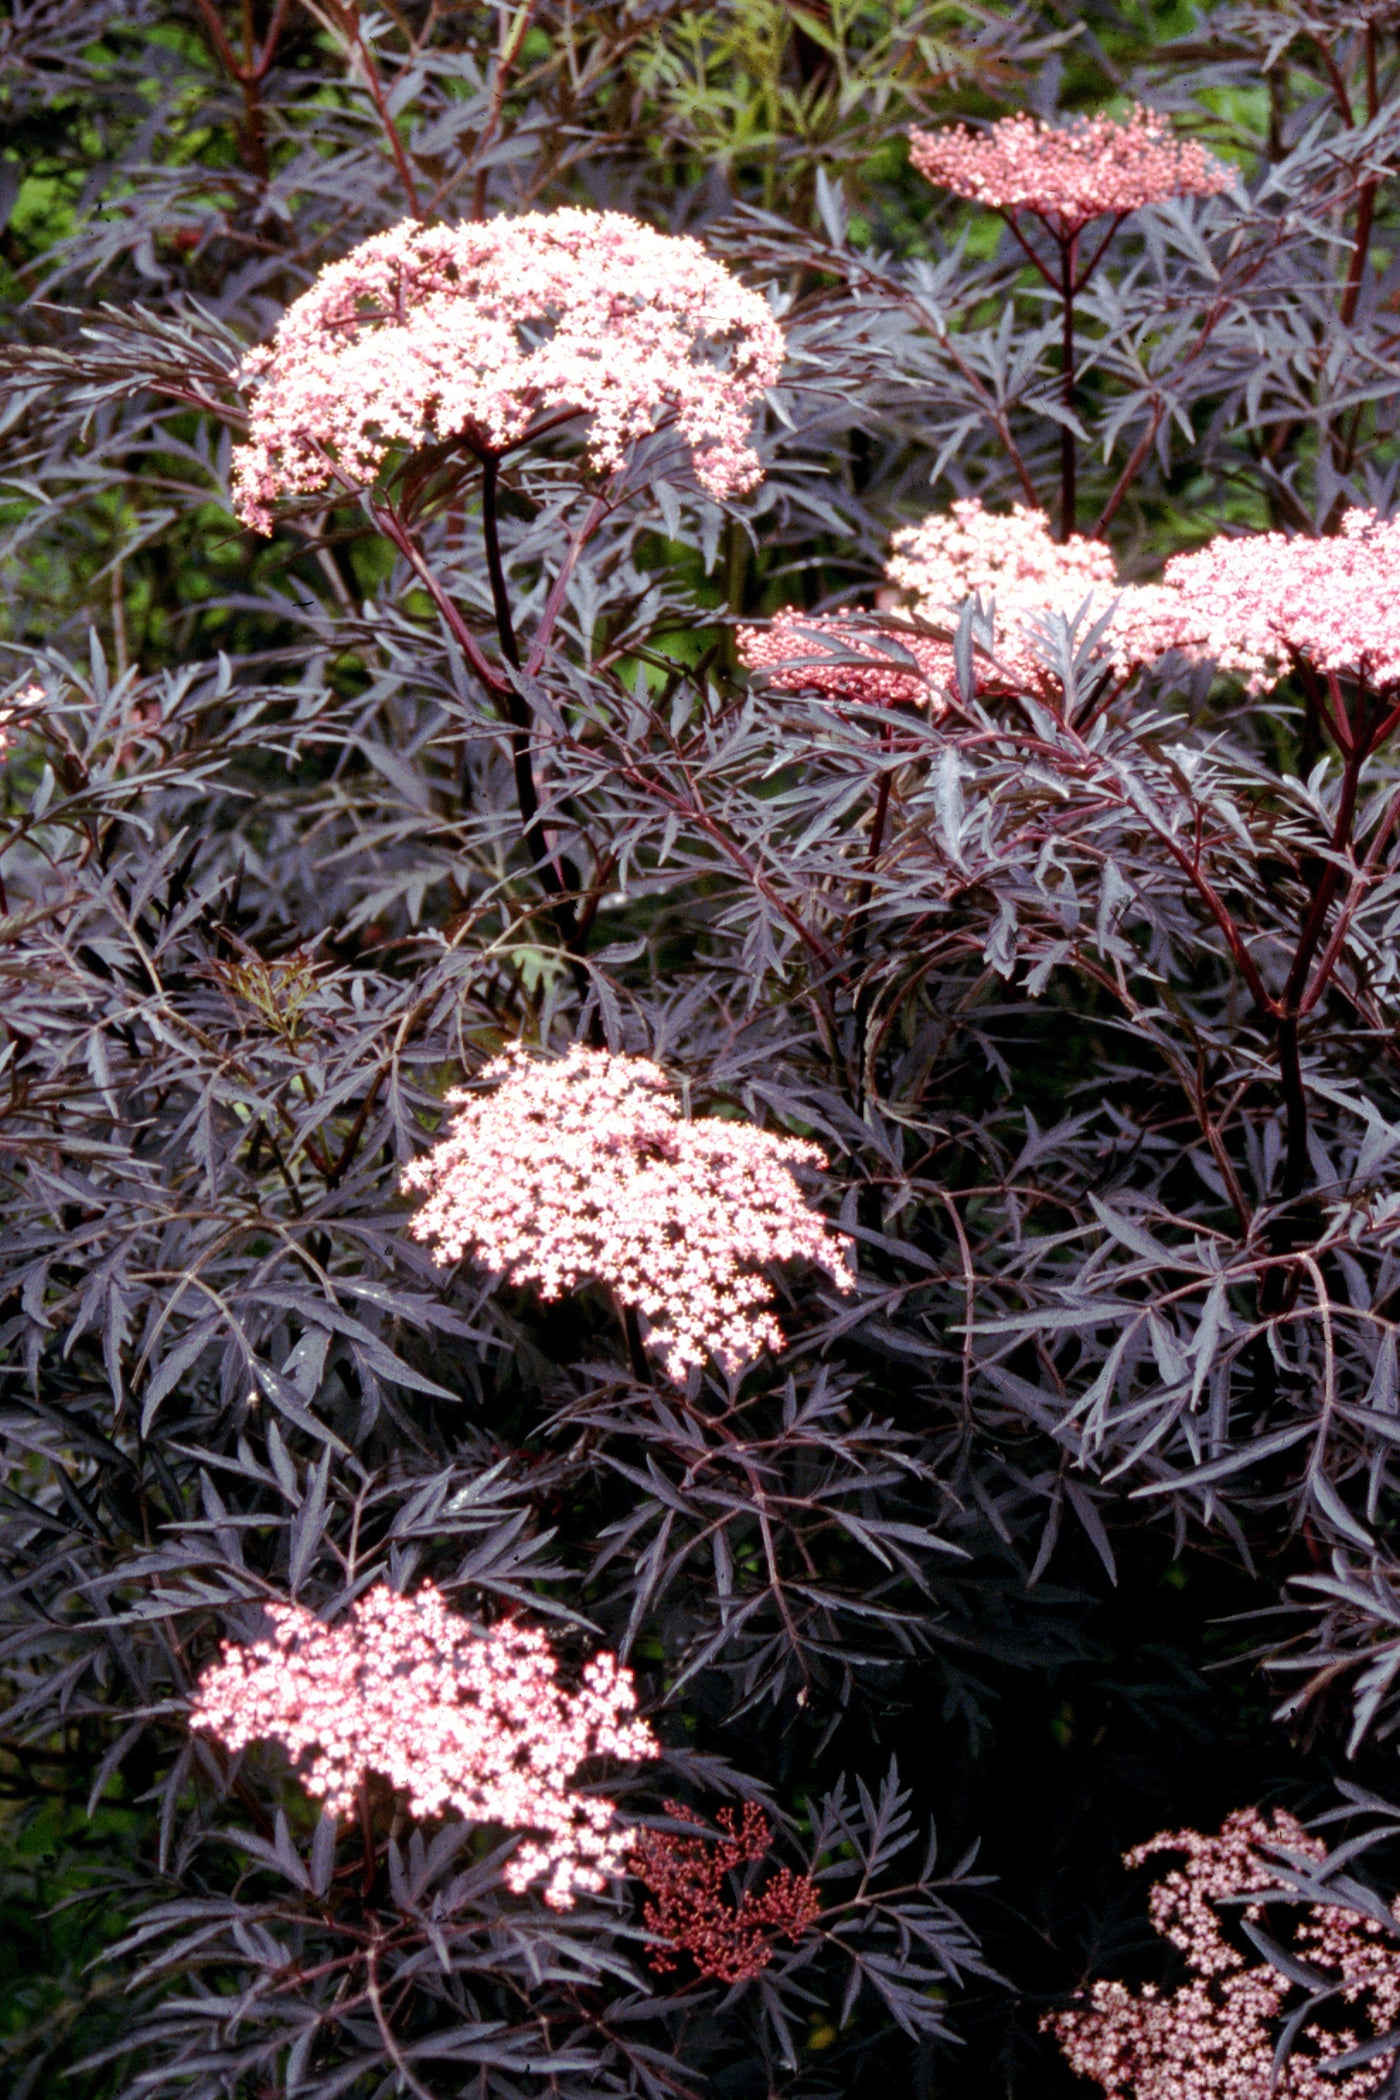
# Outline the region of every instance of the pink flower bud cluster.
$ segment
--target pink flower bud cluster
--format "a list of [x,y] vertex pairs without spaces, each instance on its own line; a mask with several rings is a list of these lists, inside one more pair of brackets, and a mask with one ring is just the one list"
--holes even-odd
[[607,1798],[571,1791],[568,1783],[582,1764],[602,1756],[630,1762],[660,1755],[650,1725],[637,1718],[631,1673],[605,1651],[587,1663],[574,1693],[558,1684],[556,1658],[542,1632],[508,1623],[482,1634],[453,1612],[431,1583],[407,1599],[381,1584],[363,1596],[334,1628],[297,1605],[271,1606],[272,1637],[243,1647],[225,1643],[221,1661],[204,1672],[190,1718],[190,1727],[207,1729],[234,1752],[259,1739],[278,1740],[301,1766],[306,1789],[339,1816],[351,1810],[361,1777],[377,1772],[408,1795],[411,1812],[427,1817],[453,1808],[469,1820],[535,1833],[517,1848],[505,1867],[505,1883],[518,1893],[541,1881],[547,1905],[570,1909],[578,1891],[599,1892],[624,1868],[626,1837]]
[[[1335,2004],[1363,2012],[1366,2027],[1304,2024],[1299,2040],[1307,2046],[1289,2057],[1275,2084],[1272,2055],[1293,1984],[1268,1962],[1254,1964],[1224,1935],[1215,1903],[1278,1884],[1257,1849],[1271,1844],[1319,1861],[1326,1851],[1287,1813],[1276,1810],[1271,1823],[1255,1810],[1232,1813],[1216,1837],[1188,1831],[1161,1835],[1124,1856],[1131,1866],[1164,1852],[1185,1853],[1187,1863],[1153,1887],[1149,1906],[1154,1927],[1184,1955],[1189,1978],[1171,1994],[1149,1985],[1136,1995],[1116,1981],[1095,1983],[1086,2006],[1051,2015],[1042,2023],[1058,2037],[1072,2068],[1101,2085],[1109,2100],[1310,2100],[1363,2100],[1386,2080],[1394,2058],[1386,2052],[1344,2074],[1323,2072],[1318,2063],[1392,2029],[1400,2009],[1400,1955],[1379,1923],[1324,1906],[1304,1906],[1293,1936],[1293,1953],[1338,1980]],[[1263,1906],[1249,1905],[1225,1914],[1260,1923]]]
[[[814,692],[833,701],[879,706],[900,704],[931,705],[938,713],[946,710],[946,691],[957,679],[951,643],[889,627],[882,629],[851,614],[811,615],[784,608],[764,627],[741,627],[737,634],[738,655],[747,669],[763,671],[774,686],[787,692]],[[900,663],[896,650],[914,659],[913,665]]]
[[403,1188],[428,1196],[410,1229],[448,1263],[468,1253],[515,1284],[534,1284],[548,1301],[591,1281],[607,1285],[621,1304],[643,1315],[646,1345],[676,1381],[711,1354],[729,1372],[783,1341],[765,1268],[770,1263],[803,1259],[823,1269],[842,1291],[852,1287],[850,1243],[807,1206],[792,1169],[827,1165],[819,1147],[720,1117],[683,1120],[661,1069],[645,1059],[574,1047],[563,1061],[540,1062],[516,1044],[481,1075],[496,1091],[483,1096],[458,1091],[446,1098],[460,1109],[445,1138],[404,1172]]
[[[648,1892],[643,1921],[659,1940],[649,1950],[650,1965],[660,1974],[676,1970],[679,1954],[689,1955],[700,1975],[729,1984],[753,1979],[769,1965],[778,1939],[800,1940],[821,1914],[820,1900],[813,1879],[784,1867],[770,1873],[762,1889],[745,1888],[735,1902],[726,1889],[727,1877],[745,1865],[762,1861],[772,1848],[772,1828],[756,1804],[749,1801],[739,1816],[733,1808],[721,1808],[715,1819],[723,1834],[719,1840],[648,1830],[642,1834],[628,1864]],[[699,1818],[679,1803],[666,1802],[668,1815],[701,1829]]]
[[1035,649],[1039,624],[1047,614],[1073,619],[1083,609],[1090,624],[1112,611],[1111,622],[1099,645],[1100,653],[1123,673],[1164,653],[1176,631],[1177,598],[1159,585],[1120,584],[1113,554],[1103,542],[1076,536],[1057,543],[1045,513],[1018,503],[1009,514],[991,513],[976,499],[955,502],[948,513],[895,533],[886,574],[923,620],[946,623],[956,619],[958,607],[974,594],[995,599],[997,659],[1010,677],[1032,690],[1044,684],[1047,676]]
[[427,227],[411,221],[369,239],[327,268],[283,316],[270,345],[245,360],[245,375],[259,381],[250,408],[249,440],[235,458],[235,508],[249,526],[267,533],[277,498],[318,492],[332,480],[331,461],[358,485],[373,480],[389,452],[459,437],[480,450],[499,452],[523,439],[542,410],[579,411],[592,416],[586,451],[595,470],[612,473],[663,413],[673,416],[693,449],[697,478],[717,498],[747,490],[761,477],[759,459],[748,444],[749,410],[782,368],[784,340],[765,303],[691,238],[662,235],[623,214],[566,208],[479,224]]
[[1123,122],[1102,115],[1054,125],[1022,115],[1002,119],[980,134],[958,126],[931,133],[915,129],[910,132],[912,163],[928,180],[962,197],[1002,211],[1031,210],[1066,239],[1099,214],[1123,215],[1178,196],[1216,194],[1233,186],[1237,171],[1216,159],[1196,141],[1180,138],[1139,104]]
[[1276,533],[1215,539],[1198,551],[1177,556],[1165,565],[1165,583],[1174,594],[1172,645],[1244,677],[1251,691],[1264,691],[1300,659],[1319,670],[1366,680],[1373,689],[1400,684],[1400,519],[1383,521],[1370,511],[1352,510],[1344,517],[1339,535],[1318,539],[1292,538]]

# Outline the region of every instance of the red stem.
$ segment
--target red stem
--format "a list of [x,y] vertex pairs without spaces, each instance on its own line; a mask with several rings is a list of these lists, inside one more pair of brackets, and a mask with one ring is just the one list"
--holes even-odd
[[[1282,1200],[1290,1203],[1303,1193],[1307,1181],[1309,1112],[1299,1053],[1299,1023],[1306,989],[1309,1005],[1320,997],[1342,945],[1335,935],[1327,950],[1329,961],[1326,975],[1319,969],[1309,986],[1309,972],[1342,877],[1341,856],[1351,843],[1362,768],[1374,744],[1374,734],[1368,735],[1368,703],[1365,684],[1358,685],[1356,716],[1346,740],[1341,791],[1329,842],[1329,857],[1318,875],[1278,1008],[1277,1035],[1281,1086],[1286,1110],[1287,1134]],[[1329,673],[1328,684],[1337,723],[1347,723],[1346,708],[1335,673]],[[1343,926],[1351,915],[1343,913]]]
[[1372,178],[1363,183],[1360,191],[1356,226],[1347,279],[1339,314],[1342,325],[1349,327],[1354,320],[1362,289],[1372,232],[1378,184],[1376,179]]
[[[863,960],[869,934],[869,913],[873,895],[875,871],[882,851],[890,803],[893,768],[887,764],[881,774],[876,799],[864,876],[857,891],[850,952],[852,965],[859,967]],[[854,1088],[859,1112],[864,1104],[871,994],[867,981],[863,977],[857,988],[854,1004],[855,1039],[854,1048],[858,1064],[854,1079]],[[886,727],[881,730],[881,754],[888,760],[893,733]]]
[[487,120],[476,142],[475,155],[478,164],[474,175],[471,220],[480,222],[485,215],[488,172],[483,159],[498,134],[509,75],[535,12],[537,0],[522,0],[509,31],[503,31],[498,54],[493,67],[491,93]]
[[246,0],[243,11],[244,57],[239,60],[212,0],[196,0],[197,7],[218,58],[241,89],[245,118],[239,130],[239,155],[255,178],[265,183],[270,173],[266,150],[263,108],[259,88],[273,60],[290,0],[277,0],[261,49],[256,49],[251,6]]
[[[1189,365],[1203,353],[1223,317],[1246,286],[1261,272],[1273,251],[1289,236],[1289,220],[1281,215],[1256,255],[1241,269],[1231,293],[1219,291],[1204,321],[1199,336],[1177,365],[1173,377],[1178,384]],[[1116,514],[1150,451],[1168,411],[1168,403],[1159,400],[1154,405],[1150,422],[1131,454],[1093,529],[1093,537],[1101,537]]]
[[421,554],[411,536],[391,509],[370,500],[368,507],[376,528],[389,538],[420,578],[479,681],[498,706],[507,688],[506,682],[483,655],[474,633],[464,620],[459,610]]
[[1308,988],[1298,1005],[1299,1017],[1306,1016],[1318,1001],[1332,976],[1360,901],[1400,818],[1400,793],[1397,793],[1369,848],[1363,867],[1355,875],[1350,893],[1326,947],[1320,957]]
[[1129,214],[1124,211],[1112,215],[1110,223],[1088,262],[1080,272],[1076,284],[1076,291],[1082,290],[1087,286],[1114,236]]
[[583,550],[607,511],[606,500],[600,495],[594,501],[572,538],[549,592],[538,623],[525,668],[527,677],[535,675],[543,663],[566,592],[570,578]]
[[[1040,508],[1040,497],[1013,434],[1007,412],[976,371],[958,351],[955,339],[937,309],[928,307],[901,285],[896,285],[873,269],[847,264],[851,276],[884,295],[894,305],[912,314],[935,338],[954,369],[977,398],[1003,446],[1028,506]],[[1046,269],[1032,249],[1026,251],[1043,276]],[[1026,244],[1013,224],[1012,228],[1024,248]]]
[[[1074,409],[1075,365],[1074,323],[1075,271],[1078,233],[1061,239],[1061,399],[1064,410],[1072,416]],[[1073,535],[1076,521],[1076,449],[1073,430],[1063,425],[1060,432],[1061,493],[1059,538],[1063,543]]]
[[427,217],[403,144],[389,109],[381,80],[369,49],[361,33],[358,6],[352,2],[332,9],[333,18],[338,20],[342,33],[358,55],[365,82],[379,118],[413,217],[423,222]]
[[[1023,234],[1011,209],[1000,214],[1030,262],[1048,286],[1057,292],[1060,288],[1060,281]],[[1060,240],[1058,232],[1048,222],[1042,221],[1055,239]]]
[[1341,880],[1340,856],[1351,839],[1361,768],[1368,750],[1364,737],[1358,736],[1345,759],[1341,793],[1329,845],[1331,855],[1318,877],[1280,1003],[1281,1018],[1298,1016],[1311,962],[1321,937],[1327,916]]

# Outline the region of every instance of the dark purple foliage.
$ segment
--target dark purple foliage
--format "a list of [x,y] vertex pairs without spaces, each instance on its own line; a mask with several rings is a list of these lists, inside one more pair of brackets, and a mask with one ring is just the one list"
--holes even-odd
[[[60,1892],[83,1920],[68,1971],[5,2015],[18,2092],[214,2096],[845,2096],[950,2083],[958,2032],[979,2036],[968,2083],[1047,2077],[1035,2017],[1113,1939],[1111,1855],[1159,1827],[1315,1784],[1342,1753],[1400,1729],[1400,1379],[1400,876],[1386,822],[1400,783],[1393,743],[1340,753],[1304,676],[1257,698],[1174,657],[1123,686],[1104,674],[1087,621],[1049,623],[1059,699],[974,690],[971,610],[947,712],[830,704],[738,671],[733,628],[779,610],[872,606],[892,530],[964,496],[1035,503],[1109,539],[1127,576],[1223,530],[1331,531],[1348,507],[1397,507],[1399,38],[1390,8],[1226,5],[1198,17],[1032,7],[791,10],[720,0],[699,26],[674,0],[358,9],[354,0],[21,0],[0,30],[6,118],[3,678],[52,696],[0,773],[0,1367],[4,1437],[4,1780],[17,1822],[64,1813]],[[325,262],[408,213],[447,217],[600,204],[700,238],[776,304],[790,357],[758,430],[765,482],[727,507],[702,496],[673,433],[646,441],[575,559],[543,662],[515,673],[583,507],[575,432],[489,462],[448,446],[409,457],[376,503],[300,501],[260,540],[228,508],[240,360]],[[505,1890],[500,1832],[414,1821],[373,1786],[355,1827],[318,1819],[276,1750],[229,1759],[184,1725],[199,1669],[288,1596],[332,1618],[372,1583],[430,1580],[479,1621],[527,1611],[574,1660],[607,1645],[634,1669],[665,1757],[609,1786],[633,1820],[759,1803],[781,1868],[815,1881],[822,1915],[744,1983],[654,1975],[636,1884],[559,1916]],[[817,1140],[832,1163],[819,1200],[858,1244],[859,1290],[780,1270],[783,1358],[667,1387],[601,1293],[544,1305],[470,1267],[440,1271],[408,1233],[398,1176],[437,1134],[443,1094],[516,1039],[645,1053],[676,1075],[692,1107]],[[1116,221],[1075,294],[1072,336],[1013,228],[924,184],[906,165],[907,124],[1099,108],[1135,93],[1241,169],[1241,187]],[[1344,1857],[1306,1882],[1370,1902]],[[966,1848],[985,1830],[1001,1880],[989,1896]],[[1035,1792],[1067,1743],[1075,1795]],[[938,1865],[935,1813],[964,1856]]]

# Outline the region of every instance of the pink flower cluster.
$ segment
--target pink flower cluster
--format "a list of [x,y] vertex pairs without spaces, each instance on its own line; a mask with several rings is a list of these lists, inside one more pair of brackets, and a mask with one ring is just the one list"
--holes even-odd
[[[932,705],[937,712],[946,710],[946,689],[955,684],[956,674],[952,645],[934,638],[878,625],[845,612],[818,616],[784,608],[766,627],[742,627],[736,635],[740,660],[748,669],[764,671],[773,685],[787,692],[815,692],[828,699],[877,706],[897,704]],[[896,649],[915,660],[910,666],[899,662]]]
[[[660,1941],[649,1949],[650,1964],[660,1974],[678,1968],[677,1954],[690,1955],[700,1975],[729,1984],[751,1980],[769,1966],[778,1937],[797,1942],[819,1918],[821,1907],[814,1880],[783,1866],[770,1874],[762,1890],[746,1887],[735,1902],[726,1889],[727,1876],[766,1857],[772,1846],[772,1828],[756,1803],[747,1802],[740,1816],[733,1808],[721,1808],[715,1818],[723,1835],[718,1841],[651,1830],[642,1833],[628,1866],[648,1891],[643,1920]],[[665,1807],[673,1819],[701,1828],[698,1816],[672,1800]]]
[[556,1659],[543,1633],[508,1623],[483,1634],[449,1610],[440,1592],[429,1583],[408,1599],[379,1584],[334,1628],[297,1605],[269,1607],[273,1636],[245,1647],[225,1644],[221,1660],[200,1681],[190,1720],[235,1751],[258,1739],[277,1739],[303,1767],[304,1784],[337,1815],[350,1811],[362,1776],[375,1771],[406,1792],[413,1813],[426,1816],[454,1808],[470,1820],[538,1833],[519,1846],[504,1869],[507,1885],[518,1893],[543,1880],[545,1902],[555,1909],[571,1908],[577,1891],[599,1892],[625,1865],[625,1837],[606,1798],[571,1791],[568,1782],[583,1763],[602,1756],[630,1762],[660,1755],[651,1727],[636,1717],[632,1675],[606,1652],[590,1660],[574,1693],[558,1684]]
[[1263,691],[1300,659],[1321,670],[1365,679],[1373,689],[1400,684],[1400,519],[1384,521],[1368,511],[1353,510],[1344,517],[1339,535],[1320,539],[1292,538],[1276,533],[1215,539],[1198,551],[1177,556],[1165,566],[1165,581],[1172,594],[1171,645],[1243,676],[1252,691]]
[[1043,512],[1018,503],[1009,514],[991,513],[976,499],[955,502],[950,511],[895,534],[886,574],[923,620],[948,623],[964,600],[979,594],[995,598],[997,659],[1010,677],[1032,689],[1045,684],[1046,674],[1036,653],[1037,625],[1047,613],[1072,618],[1084,608],[1091,623],[1112,610],[1111,622],[1099,647],[1121,673],[1165,653],[1177,631],[1177,598],[1162,586],[1120,584],[1112,551],[1101,541],[1075,536],[1058,543]]
[[888,573],[892,581],[943,612],[977,591],[991,591],[1041,607],[1051,603],[1073,610],[1098,587],[1116,589],[1117,573],[1113,555],[1105,543],[1076,535],[1057,543],[1044,512],[1017,503],[1008,514],[989,512],[977,498],[955,501],[948,514],[929,517],[921,525],[896,533]]
[[691,446],[702,486],[720,497],[752,487],[762,470],[747,440],[751,406],[781,370],[785,342],[764,301],[688,237],[665,236],[622,214],[566,208],[480,224],[428,227],[409,221],[367,240],[326,270],[284,315],[269,346],[246,359],[245,374],[259,381],[250,408],[249,442],[237,454],[234,481],[237,513],[255,530],[271,530],[271,506],[279,497],[320,491],[332,478],[332,462],[358,485],[373,479],[390,450],[460,437],[480,449],[499,452],[522,439],[543,409],[591,414],[588,457],[601,473],[618,469],[628,446],[670,413]]
[[1099,214],[1123,215],[1177,196],[1216,194],[1233,186],[1237,171],[1213,158],[1197,141],[1179,138],[1141,105],[1135,105],[1125,122],[1101,115],[1056,126],[1024,115],[1002,119],[980,134],[958,125],[935,133],[911,130],[911,160],[924,177],[960,196],[1001,211],[1030,210],[1066,239]]
[[[1185,1956],[1189,1979],[1168,1995],[1148,1985],[1136,1996],[1120,1983],[1095,1983],[1087,2006],[1048,2016],[1042,2024],[1056,2034],[1073,2069],[1101,2085],[1109,2100],[1272,2100],[1362,2100],[1385,2081],[1394,2058],[1386,2052],[1347,2073],[1324,2073],[1318,2062],[1393,2028],[1400,2008],[1400,1956],[1378,1923],[1318,1905],[1304,1908],[1292,1942],[1297,1956],[1337,1977],[1339,2001],[1365,2013],[1366,2032],[1305,2024],[1300,2038],[1309,2048],[1290,2056],[1275,2084],[1272,2057],[1284,2007],[1295,1987],[1269,1963],[1254,1965],[1223,1935],[1214,1903],[1278,1884],[1256,1848],[1272,1844],[1317,1860],[1326,1852],[1290,1815],[1276,1810],[1271,1824],[1253,1810],[1233,1813],[1215,1837],[1188,1831],[1161,1835],[1125,1856],[1131,1866],[1164,1852],[1185,1853],[1186,1865],[1169,1873],[1151,1892],[1150,1911],[1154,1927]],[[1241,1915],[1257,1923],[1263,1906],[1248,1905]]]
[[1044,513],[1017,504],[1008,515],[987,512],[978,501],[959,501],[948,513],[896,534],[886,574],[921,619],[946,623],[964,599],[980,593],[995,598],[998,661],[1009,675],[1032,689],[1046,680],[1035,651],[1036,627],[1046,614],[1112,616],[1099,650],[1122,675],[1175,649],[1243,676],[1252,692],[1263,691],[1298,662],[1365,681],[1373,690],[1400,685],[1400,522],[1357,509],[1346,514],[1338,535],[1313,540],[1270,533],[1214,540],[1167,563],[1162,584],[1121,584],[1111,552],[1103,543],[1078,537],[1056,543]]
[[547,1301],[595,1280],[644,1317],[646,1344],[674,1380],[711,1354],[729,1371],[782,1342],[765,1265],[803,1259],[822,1268],[843,1291],[851,1287],[850,1243],[807,1206],[792,1169],[827,1164],[819,1147],[720,1117],[683,1120],[660,1068],[644,1059],[573,1047],[564,1060],[543,1063],[516,1044],[481,1075],[497,1085],[490,1095],[451,1093],[448,1103],[461,1106],[444,1139],[405,1172],[403,1186],[428,1196],[410,1227],[446,1263],[468,1252],[515,1284],[534,1283]]

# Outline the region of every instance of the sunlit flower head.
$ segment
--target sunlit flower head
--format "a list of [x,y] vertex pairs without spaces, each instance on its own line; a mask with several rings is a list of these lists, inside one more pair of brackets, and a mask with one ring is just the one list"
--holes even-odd
[[1045,513],[1017,503],[1006,513],[988,511],[977,499],[956,500],[948,511],[895,533],[887,573],[891,581],[917,601],[920,609],[944,614],[974,594],[995,592],[1000,602],[1023,601],[1073,611],[1098,589],[1114,590],[1118,571],[1111,551],[1103,541],[1076,536],[1057,542]]
[[646,1345],[674,1380],[710,1355],[730,1372],[783,1342],[767,1268],[798,1259],[823,1269],[842,1291],[851,1287],[849,1241],[808,1206],[793,1170],[826,1166],[819,1147],[722,1117],[683,1118],[660,1068],[644,1059],[573,1047],[565,1059],[542,1062],[517,1045],[483,1071],[494,1092],[449,1094],[458,1111],[444,1139],[405,1171],[403,1186],[427,1198],[410,1225],[414,1236],[432,1243],[437,1260],[451,1263],[467,1254],[515,1284],[533,1284],[547,1301],[596,1281],[642,1317]]
[[237,1752],[256,1740],[278,1740],[297,1764],[306,1789],[337,1816],[351,1812],[362,1777],[377,1773],[406,1794],[413,1814],[428,1817],[451,1809],[470,1820],[533,1833],[509,1858],[504,1879],[518,1893],[542,1881],[547,1905],[570,1909],[579,1891],[599,1892],[624,1867],[626,1834],[616,1823],[615,1804],[600,1795],[572,1791],[569,1782],[580,1766],[600,1756],[631,1763],[660,1755],[651,1727],[636,1717],[632,1674],[605,1651],[586,1664],[576,1692],[559,1684],[555,1655],[542,1632],[511,1623],[483,1633],[452,1612],[431,1583],[405,1598],[381,1584],[368,1591],[334,1627],[297,1605],[270,1605],[271,1638],[244,1645],[225,1643],[221,1658],[200,1680],[189,1721]]
[[781,369],[785,344],[764,300],[690,238],[661,234],[622,214],[566,208],[476,224],[430,227],[411,221],[367,240],[324,271],[284,315],[270,344],[244,363],[253,386],[248,441],[235,458],[235,506],[246,524],[268,532],[277,499],[320,492],[333,481],[332,463],[357,486],[373,481],[389,452],[459,437],[479,450],[497,452],[522,440],[543,410],[588,414],[587,458],[600,474],[618,470],[629,446],[671,416],[692,450],[698,480],[717,498],[742,492],[760,479],[761,465],[749,442],[750,410]]

